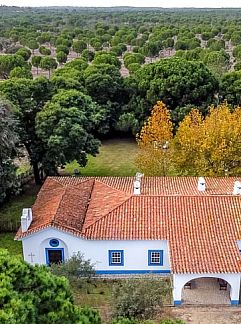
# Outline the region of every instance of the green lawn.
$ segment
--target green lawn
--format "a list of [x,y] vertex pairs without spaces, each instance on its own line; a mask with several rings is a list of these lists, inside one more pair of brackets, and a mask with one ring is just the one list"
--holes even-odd
[[14,241],[14,237],[20,223],[20,219],[22,211],[22,209],[27,207],[31,207],[36,198],[37,192],[39,191],[39,187],[32,184],[18,197],[13,197],[10,201],[4,204],[0,209],[0,224],[2,229],[5,228],[5,222],[8,227],[9,225],[13,226],[14,233],[0,233],[0,248],[4,248],[8,250],[12,255],[22,255],[22,243],[19,241]]
[[66,165],[65,170],[65,174],[73,174],[75,169],[79,170],[81,175],[90,176],[133,176],[138,170],[134,163],[135,157],[137,153],[138,148],[134,139],[114,139],[110,140],[103,141],[102,145],[100,149],[100,153],[95,157],[89,156],[87,166],[83,168],[79,167],[78,163],[75,161],[71,163]]
[[14,241],[14,239],[15,233],[0,233],[0,247],[3,248],[7,249],[11,255],[18,256],[22,256],[22,243],[19,241]]
[[37,192],[39,191],[39,187],[34,185],[35,184],[31,184],[22,194],[16,197],[11,198],[11,200],[3,205],[0,209],[0,220],[8,220],[15,221],[20,220],[22,209],[25,208],[31,207],[36,198]]

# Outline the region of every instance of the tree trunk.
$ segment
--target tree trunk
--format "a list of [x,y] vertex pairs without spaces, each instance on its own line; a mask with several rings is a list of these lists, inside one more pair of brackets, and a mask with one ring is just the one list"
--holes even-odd
[[36,162],[34,162],[32,163],[33,169],[35,182],[37,185],[42,184],[42,182],[40,176],[38,165],[38,163]]

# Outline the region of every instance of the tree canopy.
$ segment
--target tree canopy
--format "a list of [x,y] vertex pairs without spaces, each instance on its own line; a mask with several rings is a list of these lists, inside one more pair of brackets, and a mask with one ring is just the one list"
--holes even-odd
[[36,120],[36,128],[37,134],[43,143],[45,153],[42,157],[42,163],[46,174],[57,174],[57,167],[61,166],[76,159],[81,166],[85,166],[87,161],[87,154],[96,155],[100,144],[99,140],[96,139],[94,135],[97,131],[104,114],[103,109],[98,105],[92,101],[92,98],[76,90],[61,90],[50,100],[38,114]]
[[89,309],[80,309],[74,305],[73,298],[68,282],[64,277],[60,277],[53,275],[47,267],[43,266],[32,266],[19,258],[10,256],[6,250],[0,250],[0,276],[1,300],[0,323],[28,323],[37,324],[64,323],[68,324],[87,323],[100,324],[101,320],[97,312]]

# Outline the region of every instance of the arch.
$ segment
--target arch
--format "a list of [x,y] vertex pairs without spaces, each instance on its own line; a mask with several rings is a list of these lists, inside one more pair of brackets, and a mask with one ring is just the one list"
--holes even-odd
[[225,281],[229,284],[230,288],[230,301],[231,305],[238,305],[239,303],[240,278],[240,274],[230,273],[218,273],[208,274],[210,273],[203,274],[199,273],[201,274],[174,274],[173,277],[173,295],[174,305],[181,305],[182,303],[182,293],[184,285],[188,282],[196,279],[205,278],[212,278],[221,279]]
[[[54,250],[54,249],[62,251],[63,260],[65,260],[69,258],[68,247],[66,243],[63,240],[56,236],[50,236],[46,238],[40,243],[40,249],[41,257],[40,255],[43,264],[48,264],[48,259],[46,255],[46,251],[49,250]],[[57,240],[58,241],[58,245],[55,247],[54,248],[52,244],[53,240]]]

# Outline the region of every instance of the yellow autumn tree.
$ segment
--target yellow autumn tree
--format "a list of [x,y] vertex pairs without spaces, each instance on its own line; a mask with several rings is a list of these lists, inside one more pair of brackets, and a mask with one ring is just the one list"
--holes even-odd
[[187,114],[181,123],[180,123],[176,134],[172,144],[173,154],[173,161],[175,170],[177,174],[182,175],[194,175],[198,174],[198,171],[203,163],[200,145],[203,139],[203,119],[202,115],[198,109],[192,109],[188,115]]
[[225,101],[217,107],[211,106],[208,114],[205,119],[196,108],[190,112],[179,125],[173,144],[174,157],[173,161],[178,174],[215,176],[224,176],[225,174],[234,175],[241,175],[241,107],[231,109]]
[[137,134],[137,142],[139,147],[139,151],[136,159],[136,163],[141,171],[148,175],[167,175],[169,169],[170,163],[168,163],[170,160],[170,153],[169,144],[173,137],[173,125],[171,121],[171,117],[169,112],[164,103],[159,100],[155,106],[154,106],[150,116],[142,128],[139,134]]

